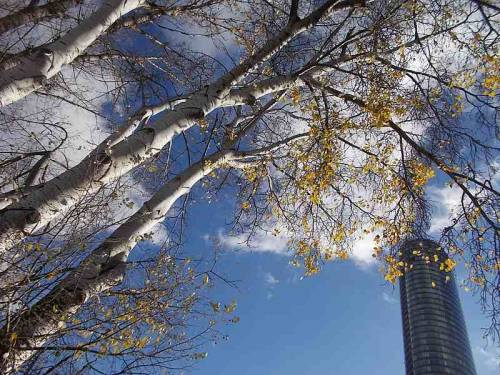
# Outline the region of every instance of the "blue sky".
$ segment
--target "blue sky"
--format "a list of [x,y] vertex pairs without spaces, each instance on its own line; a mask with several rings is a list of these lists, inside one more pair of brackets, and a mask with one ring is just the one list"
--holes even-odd
[[[191,207],[185,240],[186,250],[195,254],[212,254],[214,245],[207,237],[220,237],[224,245],[216,268],[228,279],[237,280],[238,289],[219,283],[213,288],[213,299],[225,304],[235,299],[238,304],[236,313],[241,319],[240,323],[223,325],[218,328],[230,338],[207,346],[208,357],[196,364],[193,374],[243,375],[250,374],[340,374],[344,375],[357,374],[404,374],[404,360],[398,290],[384,281],[375,264],[370,264],[371,247],[364,241],[357,245],[356,262],[330,263],[316,276],[302,279],[303,270],[290,267],[283,244],[273,238],[261,238],[251,253],[223,235],[231,216],[233,197],[209,204],[205,200]],[[482,315],[476,297],[461,290],[462,302],[478,374],[487,375],[499,373],[500,351],[482,339],[482,328],[489,325],[488,319]],[[437,231],[439,225],[447,222],[450,209],[460,196],[458,190],[446,190],[434,185],[429,194],[440,202],[431,228]],[[191,47],[225,62],[229,61],[226,55],[218,55],[217,45],[202,37],[187,38]],[[89,115],[72,108],[66,115],[79,121],[77,128],[83,138],[97,137],[96,125],[88,126],[82,123]],[[183,40],[181,34],[172,35],[165,33],[164,37],[179,41]],[[239,58],[238,49],[228,48],[235,59]],[[98,121],[91,115],[89,125]],[[102,110],[110,115],[111,107]],[[83,150],[77,154],[83,156]]]
[[[218,282],[213,290],[213,300],[226,304],[235,299],[239,305],[235,314],[241,318],[240,323],[224,325],[217,327],[230,338],[202,348],[208,352],[207,358],[196,363],[193,374],[241,375],[252,374],[275,375],[340,374],[344,375],[367,374],[378,375],[404,374],[404,358],[398,288],[386,283],[371,258],[372,248],[371,240],[361,241],[355,246],[354,261],[327,264],[319,275],[302,279],[303,271],[289,266],[285,241],[267,236],[256,239],[254,249],[250,251],[240,244],[241,238],[234,239],[225,234],[232,216],[233,195],[208,204],[205,198],[190,207],[184,249],[198,257],[205,254],[209,259],[214,250],[213,239],[220,240],[222,247],[216,268],[228,279],[237,281],[237,289]],[[464,312],[478,375],[497,375],[500,364],[500,351],[482,338],[482,329],[491,323],[481,312],[475,296],[460,290]],[[429,197],[437,203],[431,225],[431,235],[437,235],[443,226],[449,224],[450,212],[460,199],[461,193],[456,187],[452,189],[444,187],[444,181],[435,179],[428,191]],[[192,48],[227,62],[227,56],[222,55],[211,40],[203,37],[195,37],[186,40]],[[237,56],[238,50],[229,47],[230,53]],[[177,34],[174,40],[183,38]]]
[[[385,282],[377,270],[377,265],[361,266],[351,261],[327,264],[317,276],[300,279],[303,271],[290,267],[286,255],[269,252],[235,250],[227,247],[220,254],[217,267],[228,279],[237,280],[238,289],[218,283],[213,290],[213,298],[223,303],[236,299],[238,306],[236,314],[242,319],[238,324],[230,324],[217,327],[230,338],[207,346],[208,357],[197,363],[193,374],[243,375],[250,374],[341,374],[345,375],[364,374],[404,374],[404,361],[398,289]],[[197,253],[210,253],[215,245],[203,235],[217,236],[230,218],[229,202],[222,200],[208,205],[201,203],[192,207],[186,244]],[[486,327],[489,322],[481,313],[475,297],[461,289],[462,304],[477,368],[479,375],[497,374],[499,353],[495,351],[494,345],[483,340],[481,328]]]

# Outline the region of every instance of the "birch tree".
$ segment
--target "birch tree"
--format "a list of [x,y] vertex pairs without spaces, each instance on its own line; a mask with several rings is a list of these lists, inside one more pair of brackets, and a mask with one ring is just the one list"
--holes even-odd
[[[343,9],[351,6],[351,2],[339,3],[332,1],[325,4],[303,19],[293,20],[286,28],[255,54],[207,87],[190,95],[189,99],[184,100],[169,111],[162,112],[159,119],[149,126],[118,143],[109,146],[107,141],[75,167],[45,184],[22,201],[30,208],[13,207],[2,212],[2,226],[0,236],[2,245],[1,252],[24,237],[23,233],[45,225],[52,219],[63,213],[74,205],[81,195],[96,189],[102,184],[110,181],[126,173],[152,155],[155,150],[160,150],[171,141],[174,136],[189,128],[216,108],[241,103],[290,86],[297,80],[298,76],[276,78],[263,81],[260,85],[250,86],[244,90],[232,89],[231,85],[237,82],[247,74],[249,70],[266,60],[290,39],[305,30],[319,20],[321,16],[335,8]],[[169,106],[168,102],[162,104],[162,106]]]
[[70,63],[112,25],[118,19],[129,12],[143,5],[143,1],[108,1],[91,16],[58,40],[40,49],[32,56],[22,58],[16,66],[3,72],[0,84],[0,105],[4,106],[20,99],[41,86],[45,80],[49,79],[58,73],[64,65]]
[[[3,277],[16,274],[11,283],[2,280],[5,292],[18,306],[6,315],[0,337],[4,372],[19,370],[72,330],[62,328],[90,307],[106,311],[101,298],[108,298],[132,281],[134,248],[152,236],[153,226],[170,221],[169,214],[182,221],[191,196],[212,196],[221,191],[235,195],[233,230],[248,241],[262,233],[287,237],[293,264],[310,276],[319,272],[324,262],[349,260],[354,240],[367,237],[374,240],[373,257],[379,261],[383,278],[392,283],[412,266],[399,261],[397,244],[406,237],[423,234],[429,229],[431,208],[426,190],[429,181],[440,180],[461,197],[448,225],[441,232],[441,243],[455,259],[441,267],[449,273],[459,260],[466,263],[470,274],[465,286],[480,294],[483,309],[493,318],[489,333],[498,338],[499,284],[497,146],[494,142],[498,84],[497,31],[494,19],[499,9],[483,2],[455,1],[332,1],[314,2],[293,0],[288,3],[275,2],[223,3],[226,16],[208,17],[209,12],[188,14],[178,22],[194,22],[210,40],[237,46],[238,56],[229,51],[219,59],[194,53],[182,40],[178,43],[147,27],[133,26],[135,43],[148,43],[157,58],[163,52],[165,60],[147,66],[135,50],[82,54],[82,48],[61,65],[92,62],[98,66],[108,59],[136,80],[122,94],[141,93],[141,99],[120,126],[78,163],[48,179],[40,177],[45,154],[9,156],[4,165],[22,170],[18,189],[4,190],[0,222],[0,249]],[[152,195],[127,217],[116,222],[101,209],[113,207],[119,199],[129,207],[127,177],[148,183]],[[47,258],[42,265],[34,258],[41,242],[48,253],[76,229],[92,223],[92,230],[78,242],[93,242],[79,250],[77,243],[69,241],[57,255],[65,262]],[[34,274],[43,280],[49,277],[44,268],[53,263],[57,279],[34,288]],[[84,347],[60,348],[71,359]],[[147,17],[161,30],[163,18]],[[177,224],[170,228],[169,235],[183,232]],[[192,305],[198,297],[184,298],[185,304]],[[112,345],[99,353],[113,355]],[[171,26],[168,31],[190,32]],[[198,286],[195,276],[187,280]],[[221,307],[207,304],[214,312]],[[96,350],[90,343],[84,350]],[[37,157],[26,165],[26,158]]]
[[68,8],[79,2],[79,0],[64,0],[62,1],[51,1],[45,4],[38,6],[35,2],[31,2],[25,7],[4,16],[0,18],[0,34],[32,22],[38,22],[45,19],[57,16]]

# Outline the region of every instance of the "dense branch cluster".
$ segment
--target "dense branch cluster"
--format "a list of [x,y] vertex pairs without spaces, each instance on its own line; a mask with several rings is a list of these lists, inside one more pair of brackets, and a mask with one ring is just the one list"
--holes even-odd
[[[440,267],[448,273],[460,262],[470,274],[464,286],[479,293],[483,309],[491,318],[490,334],[498,339],[500,265],[497,119],[500,64],[498,56],[498,7],[486,1],[452,0],[329,0],[251,1],[225,0],[98,0],[50,1],[12,1],[0,9],[0,244],[0,348],[2,372],[30,371],[34,373],[102,371],[133,373],[148,368],[182,369],[206,355],[198,348],[205,340],[218,339],[216,320],[237,322],[234,303],[222,305],[209,299],[209,289],[220,276],[204,261],[192,261],[183,243],[186,218],[192,203],[215,196],[234,197],[233,231],[250,241],[263,233],[287,238],[292,263],[313,276],[325,262],[350,259],[354,241],[367,237],[374,241],[373,253],[386,280],[393,283],[412,266],[399,260],[397,245],[404,239],[428,232],[432,208],[427,188],[430,182],[460,198],[440,236],[440,243],[453,257]],[[195,254],[198,259],[210,258],[209,254]]]

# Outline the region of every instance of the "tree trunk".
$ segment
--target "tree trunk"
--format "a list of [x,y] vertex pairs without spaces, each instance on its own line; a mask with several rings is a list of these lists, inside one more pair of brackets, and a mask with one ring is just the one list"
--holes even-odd
[[145,0],[106,0],[98,10],[57,40],[49,44],[37,48],[33,54],[22,58],[18,65],[0,73],[0,106],[4,106],[19,100],[42,86],[46,80],[58,74],[63,66],[70,63],[87,48],[117,20],[125,14],[143,5]]
[[80,0],[52,0],[49,2],[41,6],[28,6],[18,11],[1,18],[0,19],[0,34],[4,33],[20,26],[34,22],[37,22],[60,14],[70,7],[82,1]]
[[133,168],[141,164],[165,146],[177,135],[189,128],[216,108],[226,106],[252,102],[264,95],[291,87],[297,82],[298,76],[274,77],[257,84],[247,86],[242,89],[231,89],[232,85],[244,77],[247,72],[258,66],[294,37],[308,28],[316,22],[325,14],[333,10],[362,5],[362,0],[339,1],[330,0],[306,17],[286,26],[285,30],[269,41],[257,52],[207,87],[194,93],[183,102],[160,115],[156,122],[110,147],[102,145],[95,150],[80,163],[42,186],[28,195],[20,202],[9,206],[0,211],[0,256],[28,235],[45,226],[52,220],[64,214],[84,195],[95,191],[104,184],[124,175]]
[[71,272],[50,292],[29,309],[23,312],[0,330],[0,358],[4,358],[1,367],[2,372],[7,372],[17,368],[25,361],[57,331],[60,324],[64,322],[64,318],[76,312],[79,307],[91,297],[103,292],[120,283],[125,275],[127,259],[132,248],[158,223],[163,221],[168,211],[179,198],[190,191],[193,186],[205,176],[221,165],[234,159],[235,155],[232,151],[223,150],[187,168],[184,172],[167,183],[148,201],[124,223],[117,228],[101,245],[91,252],[79,266]]

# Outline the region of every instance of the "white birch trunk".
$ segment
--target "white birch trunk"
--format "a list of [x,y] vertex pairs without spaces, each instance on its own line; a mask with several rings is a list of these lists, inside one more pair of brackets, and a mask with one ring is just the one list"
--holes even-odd
[[51,153],[47,152],[37,161],[28,174],[24,182],[24,186],[18,190],[10,191],[0,194],[0,211],[4,208],[17,201],[22,196],[22,192],[28,190],[38,183],[40,179],[45,172],[49,162]]
[[96,191],[100,186],[122,176],[155,154],[171,141],[174,137],[189,128],[216,108],[243,103],[250,103],[264,95],[291,87],[300,78],[296,76],[275,77],[241,89],[231,89],[232,85],[243,77],[245,73],[264,61],[295,36],[319,20],[321,16],[333,9],[341,9],[351,6],[359,5],[360,1],[335,1],[331,0],[305,18],[287,26],[286,31],[266,43],[264,47],[211,85],[195,93],[172,109],[162,113],[154,123],[122,140],[122,136],[118,137],[120,141],[113,141],[111,145],[101,145],[76,166],[56,177],[31,193],[20,202],[11,205],[0,211],[0,257],[9,249],[28,235],[46,226],[51,221],[65,213],[85,195]]
[[70,7],[81,1],[82,0],[52,0],[45,4],[40,6],[28,6],[18,11],[0,18],[0,34],[4,33],[15,28],[34,22],[37,22],[52,17],[54,17],[63,12]]
[[[103,185],[125,174],[155,154],[171,141],[173,137],[192,126],[196,121],[201,119],[215,108],[224,105],[224,101],[213,94],[196,93],[185,102],[179,104],[171,110],[163,113],[157,121],[137,132],[132,134],[133,130],[143,121],[141,116],[131,118],[129,126],[112,135],[77,165],[34,190],[18,202],[5,207],[0,213],[0,258],[4,255],[6,251],[28,235],[45,226],[52,220],[64,214],[84,196],[93,193]],[[259,98],[259,92],[269,92],[258,88],[254,91],[245,91],[247,97]],[[235,94],[241,101],[243,95],[235,90]],[[227,101],[233,103],[232,99],[228,96]]]
[[[68,316],[74,313],[89,299],[119,284],[125,276],[127,260],[132,249],[147,235],[151,233],[155,225],[163,221],[169,211],[178,199],[191,191],[192,187],[206,176],[219,167],[243,168],[266,159],[269,154],[283,146],[309,136],[307,132],[292,136],[268,146],[250,151],[236,152],[229,148],[223,149],[185,169],[182,173],[168,182],[148,201],[125,222],[121,225],[94,250],[49,293],[30,308],[11,320],[10,325],[0,328],[0,370],[7,371],[18,368],[25,361],[53,335],[57,333],[60,326]],[[236,139],[230,140],[228,148],[240,139],[241,133]],[[260,118],[263,113],[258,113],[255,118]],[[270,108],[275,103],[271,102]]]
[[[29,348],[39,348],[55,333],[65,317],[76,312],[80,306],[91,297],[99,294],[117,285],[123,280],[126,270],[126,262],[131,251],[144,237],[152,232],[154,226],[163,221],[169,211],[178,199],[189,192],[196,183],[219,167],[243,168],[265,159],[269,154],[283,146],[309,136],[307,132],[292,136],[269,146],[249,151],[236,152],[229,148],[243,135],[240,134],[228,143],[228,147],[185,169],[182,173],[165,184],[159,191],[125,222],[121,225],[107,238],[74,270],[65,277],[55,288],[32,307],[13,319],[9,327],[5,326],[0,329],[0,358],[5,358],[1,368],[5,371],[18,367],[35,352]],[[272,101],[266,107],[270,108],[276,103]],[[259,119],[265,111],[256,115]]]
[[143,5],[146,0],[106,0],[98,10],[72,29],[66,34],[54,42],[38,48],[34,54],[23,58],[17,65],[0,73],[0,106],[4,106],[19,100],[42,86],[46,80],[58,74],[63,66],[72,62],[76,57],[82,53],[117,20],[125,14]]
[[4,326],[0,331],[0,359],[3,363],[0,368],[4,372],[17,368],[35,352],[26,348],[39,348],[57,331],[64,318],[76,312],[79,307],[91,297],[107,290],[120,283],[125,275],[127,259],[133,247],[160,222],[163,221],[168,211],[179,198],[190,191],[193,186],[205,176],[223,164],[230,162],[235,158],[235,154],[228,150],[223,150],[189,167],[181,174],[167,183],[148,201],[124,223],[120,226],[73,271],[67,276],[47,295],[11,322],[9,327]]

